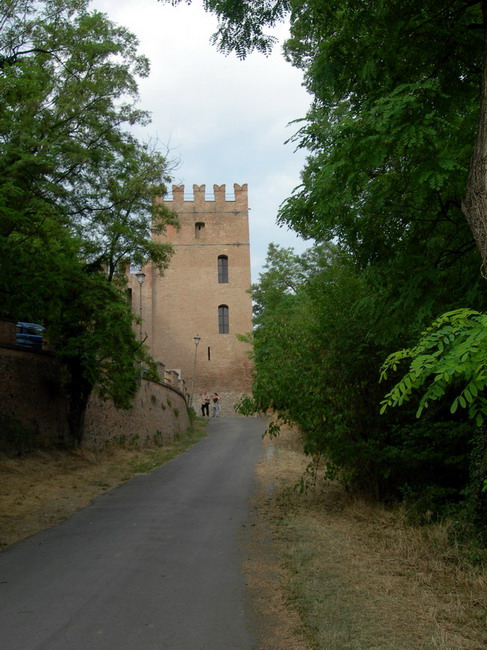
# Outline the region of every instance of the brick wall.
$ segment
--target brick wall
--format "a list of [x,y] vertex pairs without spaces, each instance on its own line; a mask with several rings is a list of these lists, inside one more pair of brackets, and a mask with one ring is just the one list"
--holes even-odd
[[103,445],[109,440],[149,442],[158,441],[167,444],[171,442],[175,436],[187,430],[189,426],[189,419],[185,400],[182,394],[167,386],[143,380],[141,387],[130,410],[120,410],[115,408],[111,402],[103,402],[95,396],[91,398],[86,415],[83,446],[88,447],[95,447]]
[[59,362],[51,354],[43,352],[37,353],[9,347],[0,347],[0,411],[3,427],[20,425],[18,435],[22,435],[21,429],[25,430],[25,434],[33,434],[39,447],[51,443],[60,444],[67,440],[68,429],[67,422],[67,401],[61,383]]
[[[45,352],[33,352],[0,345],[0,423],[14,431],[10,436],[22,436],[30,441],[26,445],[45,446],[51,444],[61,444],[68,440],[67,401],[62,385],[60,364],[52,354]],[[189,422],[185,398],[182,392],[175,388],[144,380],[132,408],[128,411],[116,409],[111,402],[103,402],[95,396],[91,398],[86,414],[84,447],[98,446],[113,438],[128,440],[138,439],[142,441],[159,439],[166,443],[188,428]]]

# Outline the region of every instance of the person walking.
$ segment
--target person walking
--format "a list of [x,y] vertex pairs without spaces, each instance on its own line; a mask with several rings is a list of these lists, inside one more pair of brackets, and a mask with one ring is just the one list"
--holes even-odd
[[214,392],[212,397],[213,403],[213,417],[219,417],[220,415],[221,410],[220,397],[218,393]]

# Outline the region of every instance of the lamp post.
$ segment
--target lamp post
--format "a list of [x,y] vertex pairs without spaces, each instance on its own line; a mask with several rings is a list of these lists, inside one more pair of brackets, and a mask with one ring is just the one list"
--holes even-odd
[[192,387],[190,401],[190,405],[192,408],[193,404],[193,402],[194,388],[196,371],[197,351],[198,345],[201,340],[201,336],[197,335],[193,337],[193,339],[195,344],[194,363],[193,368]]
[[[135,274],[137,280],[139,284],[139,336],[140,344],[142,344],[142,285],[145,279],[145,273],[140,271]],[[142,378],[143,374],[142,357],[138,365],[140,365],[139,370],[139,382],[141,383]]]
[[139,315],[140,319],[139,332],[139,337],[141,343],[142,341],[142,286],[144,282],[145,278],[145,273],[140,271],[135,274],[137,280],[139,284]]

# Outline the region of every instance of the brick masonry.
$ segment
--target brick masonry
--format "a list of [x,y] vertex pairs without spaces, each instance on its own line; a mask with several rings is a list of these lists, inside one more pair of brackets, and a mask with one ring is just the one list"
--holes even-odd
[[3,426],[6,427],[6,421],[19,424],[21,428],[34,435],[40,447],[53,443],[60,444],[68,440],[67,409],[67,402],[62,386],[59,363],[52,354],[45,352],[33,352],[2,346],[0,350],[0,414],[4,420]]
[[[177,213],[182,227],[178,230],[170,225],[162,241],[172,243],[175,253],[168,268],[162,277],[149,265],[143,268],[146,277],[143,286],[139,286],[133,274],[129,279],[133,297],[132,304],[135,312],[142,306],[143,334],[153,356],[164,363],[166,368],[179,370],[186,381],[189,392],[194,394],[194,406],[198,407],[198,395],[205,390],[228,395],[222,402],[230,414],[234,414],[232,403],[234,396],[250,391],[252,367],[249,357],[250,345],[238,339],[238,335],[252,332],[252,306],[250,292],[250,251],[248,217],[248,196],[247,185],[233,185],[233,196],[227,198],[225,185],[214,185],[212,197],[206,195],[205,185],[193,185],[193,195],[186,195],[184,185],[172,187],[172,198],[165,201],[165,205]],[[229,307],[229,333],[219,333],[218,309],[222,304]],[[218,259],[222,255],[228,259],[228,282],[218,282]],[[194,335],[200,336],[201,340],[196,349]]]
[[[48,352],[35,352],[23,350],[5,344],[0,346],[0,420],[26,431],[33,437],[35,446],[43,447],[52,444],[62,444],[68,441],[67,402],[63,388],[61,367],[54,355]],[[109,440],[116,439],[123,441],[155,441],[170,442],[174,436],[187,430],[189,422],[185,395],[178,389],[171,386],[143,380],[131,410],[117,410],[111,402],[103,402],[94,395],[90,400],[86,415],[83,446],[88,448],[103,445]]]
[[112,440],[123,442],[133,442],[138,441],[142,444],[152,442],[167,444],[174,440],[175,436],[185,432],[190,426],[186,402],[183,395],[166,386],[154,382],[142,381],[141,387],[130,410],[120,410],[115,408],[112,403],[102,401],[95,396],[91,397],[86,416],[84,438],[84,447],[99,447]]

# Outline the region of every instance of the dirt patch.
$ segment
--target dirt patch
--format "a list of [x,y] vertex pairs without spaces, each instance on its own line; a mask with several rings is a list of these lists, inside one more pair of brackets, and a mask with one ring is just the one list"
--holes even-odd
[[[257,472],[259,483],[258,493],[254,501],[246,539],[247,558],[243,567],[247,578],[249,614],[256,627],[256,637],[259,641],[258,650],[309,650],[310,646],[304,634],[301,618],[290,600],[290,595],[286,586],[289,572],[283,564],[282,550],[276,540],[276,534],[282,512],[274,499],[283,486],[289,485],[290,476],[286,470],[286,464],[278,447],[265,441],[265,459],[258,465]],[[279,456],[280,463],[275,462],[275,456]]]

